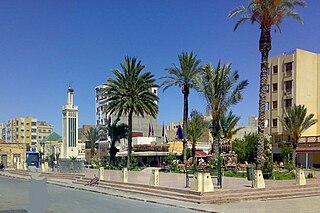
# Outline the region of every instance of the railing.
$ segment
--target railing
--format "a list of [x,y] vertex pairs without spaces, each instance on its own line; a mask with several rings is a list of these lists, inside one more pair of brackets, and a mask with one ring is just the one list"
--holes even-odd
[[298,141],[298,143],[320,143],[320,136],[310,136],[306,137],[300,137]]

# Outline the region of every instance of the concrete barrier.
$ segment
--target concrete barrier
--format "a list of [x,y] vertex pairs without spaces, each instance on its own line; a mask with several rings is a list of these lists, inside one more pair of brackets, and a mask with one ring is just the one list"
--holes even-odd
[[128,172],[127,168],[122,168],[120,179],[121,182],[127,183],[128,181]]
[[261,170],[254,170],[253,186],[253,188],[265,188],[265,183],[262,172]]
[[149,185],[154,186],[158,186],[160,185],[159,170],[157,169],[152,169],[152,170],[150,178]]
[[296,170],[296,184],[299,185],[306,185],[306,181],[305,174],[303,170],[304,169],[298,168]]
[[194,176],[193,181],[192,179],[190,190],[200,192],[213,192],[214,190],[213,184],[212,182],[210,173],[206,172],[197,172],[199,173],[195,173]]
[[28,170],[28,167],[26,162],[23,163],[24,167],[23,169],[26,170]]
[[104,175],[105,177],[104,172],[104,167],[100,167],[99,170],[99,178],[100,180],[104,180]]

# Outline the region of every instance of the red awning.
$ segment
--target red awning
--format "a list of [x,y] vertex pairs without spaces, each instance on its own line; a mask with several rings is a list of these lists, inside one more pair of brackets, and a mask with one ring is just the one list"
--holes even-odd
[[205,157],[208,155],[202,150],[196,150],[195,154],[196,155],[194,156],[200,158],[198,157],[202,158],[200,157]]
[[296,148],[296,152],[301,152],[299,153],[304,152],[320,152],[320,147],[315,147],[309,146],[311,147],[298,147]]

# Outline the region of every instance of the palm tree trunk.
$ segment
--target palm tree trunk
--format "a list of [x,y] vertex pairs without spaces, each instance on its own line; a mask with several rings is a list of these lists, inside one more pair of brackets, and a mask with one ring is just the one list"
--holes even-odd
[[183,122],[183,137],[184,135],[183,144],[183,160],[186,165],[187,159],[187,140],[187,132],[188,114],[188,101],[189,89],[188,85],[184,85],[183,88],[182,92],[184,95],[184,105]]
[[260,81],[259,102],[258,123],[258,137],[257,158],[257,170],[261,170],[263,164],[264,142],[264,136],[265,118],[265,114],[266,92],[267,73],[268,65],[268,60],[269,52],[271,49],[271,36],[270,29],[261,29],[261,32],[259,44],[259,49],[261,53],[261,62]]
[[[91,151],[90,155],[91,153],[91,157],[92,159],[94,157],[95,153],[95,143],[93,146],[91,143],[90,153]],[[90,160],[91,163],[91,158]]]
[[293,149],[292,158],[292,162],[294,166],[295,168],[296,166],[296,158],[297,154],[296,149]]
[[195,159],[196,145],[196,141],[193,141],[192,144],[192,156],[194,162]]
[[128,148],[127,163],[127,167],[129,168],[131,163],[131,159],[132,147],[132,121],[133,113],[133,109],[131,109],[128,115],[128,127],[129,131],[128,140]]

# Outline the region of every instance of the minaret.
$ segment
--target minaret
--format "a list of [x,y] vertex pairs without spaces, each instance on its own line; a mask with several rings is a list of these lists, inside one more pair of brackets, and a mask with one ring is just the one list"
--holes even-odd
[[63,143],[61,156],[63,158],[78,157],[78,106],[73,105],[73,101],[74,89],[70,86],[69,85],[67,92],[67,105],[63,106],[62,112],[63,116],[62,125],[62,141]]

